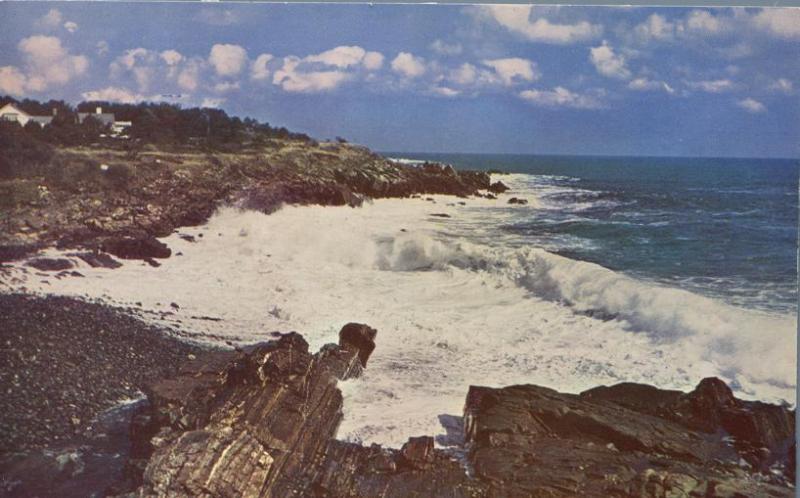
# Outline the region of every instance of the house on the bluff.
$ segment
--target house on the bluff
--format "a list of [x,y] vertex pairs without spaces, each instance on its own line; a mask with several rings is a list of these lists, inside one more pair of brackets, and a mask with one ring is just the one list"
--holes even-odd
[[45,126],[51,123],[56,112],[56,109],[53,110],[53,115],[45,116],[38,116],[29,114],[23,111],[13,104],[10,103],[0,108],[0,120],[7,121],[16,122],[24,127],[30,121],[37,123],[41,126]]

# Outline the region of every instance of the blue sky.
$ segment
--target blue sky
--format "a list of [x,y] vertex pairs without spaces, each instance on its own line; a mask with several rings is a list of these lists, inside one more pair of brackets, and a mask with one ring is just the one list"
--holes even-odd
[[278,4],[2,2],[0,16],[5,20],[0,37],[0,94],[41,99],[165,100],[187,106],[218,106],[235,115],[247,115],[321,138],[342,136],[377,150],[395,151],[800,157],[800,9],[727,9],[483,6]]

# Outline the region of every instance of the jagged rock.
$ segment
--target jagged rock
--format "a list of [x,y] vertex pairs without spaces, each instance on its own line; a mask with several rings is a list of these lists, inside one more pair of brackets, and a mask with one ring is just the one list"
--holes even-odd
[[529,202],[525,199],[514,197],[513,197],[508,200],[508,204],[512,204],[525,205]]
[[122,264],[106,253],[98,252],[82,252],[73,254],[71,255],[79,258],[94,268],[105,268],[114,269],[122,266]]
[[[413,437],[398,450],[338,441],[334,439],[342,414],[342,398],[335,381],[359,376],[375,346],[376,331],[363,324],[348,324],[341,330],[339,345],[326,345],[316,354],[309,353],[307,343],[297,333],[283,334],[275,341],[253,345],[236,352],[215,352],[184,367],[178,377],[156,383],[147,392],[149,403],[134,417],[132,474],[139,468],[143,481],[136,493],[140,496],[390,497],[421,496],[440,497],[655,497],[792,496],[789,452],[772,462],[769,471],[743,466],[741,448],[727,444],[729,433],[724,427],[728,411],[747,408],[757,422],[760,441],[790,447],[794,432],[780,421],[793,422],[794,414],[786,408],[737,400],[719,379],[705,379],[691,394],[631,384],[597,388],[576,396],[533,385],[501,388],[470,387],[463,416],[464,447],[452,454],[435,448],[432,436]],[[698,410],[708,410],[710,423],[720,423],[710,431],[699,429],[694,417],[702,414]]]
[[127,259],[167,258],[171,256],[171,249],[164,243],[151,236],[143,236],[139,237],[131,236],[123,236],[106,239],[101,245],[102,250],[120,258]]
[[27,265],[42,271],[62,271],[70,269],[74,266],[70,260],[63,258],[37,258],[26,262]]
[[495,182],[490,184],[487,190],[494,194],[498,194],[503,193],[509,190],[509,187],[500,181]]

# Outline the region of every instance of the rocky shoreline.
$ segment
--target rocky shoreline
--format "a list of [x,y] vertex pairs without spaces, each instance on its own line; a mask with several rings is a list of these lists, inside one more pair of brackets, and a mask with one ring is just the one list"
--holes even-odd
[[80,147],[56,149],[52,163],[63,171],[58,178],[34,177],[0,181],[0,192],[11,191],[0,213],[0,262],[20,259],[46,247],[54,246],[64,249],[88,249],[96,254],[105,252],[124,259],[154,259],[170,257],[169,250],[157,241],[182,226],[194,226],[204,223],[219,206],[227,204],[270,213],[284,204],[359,205],[366,199],[431,194],[466,196],[492,189],[489,173],[457,171],[451,166],[434,163],[412,166],[393,162],[362,147],[344,143],[318,143],[289,140],[274,140],[270,147],[243,150],[238,153],[169,151],[153,148],[135,153],[111,149]]
[[[340,331],[338,344],[330,344],[313,354],[299,333],[275,334],[274,340],[234,351],[178,350],[188,361],[173,361],[173,374],[143,384],[147,399],[117,416],[116,426],[101,415],[95,425],[113,436],[99,439],[89,431],[49,451],[33,451],[3,461],[4,491],[10,496],[276,496],[356,497],[435,496],[465,497],[564,496],[696,496],[701,497],[794,496],[794,411],[782,406],[739,400],[723,382],[716,378],[703,379],[694,391],[686,393],[630,383],[592,389],[579,394],[565,394],[540,386],[527,385],[496,388],[473,386],[467,392],[463,415],[449,415],[447,447],[437,449],[430,434],[410,438],[400,450],[336,441],[344,403],[336,381],[360,376],[380,339],[377,331],[364,324],[348,324]],[[63,315],[75,313],[67,305]]]

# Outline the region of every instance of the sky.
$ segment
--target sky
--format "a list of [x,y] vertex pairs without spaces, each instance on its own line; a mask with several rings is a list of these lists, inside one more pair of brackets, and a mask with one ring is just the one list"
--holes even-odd
[[190,106],[219,107],[234,115],[249,116],[323,139],[340,136],[380,151],[456,152],[800,158],[800,9],[592,7],[556,7],[513,5],[405,5],[201,3],[0,2],[0,93],[18,98],[120,101],[165,101]]

